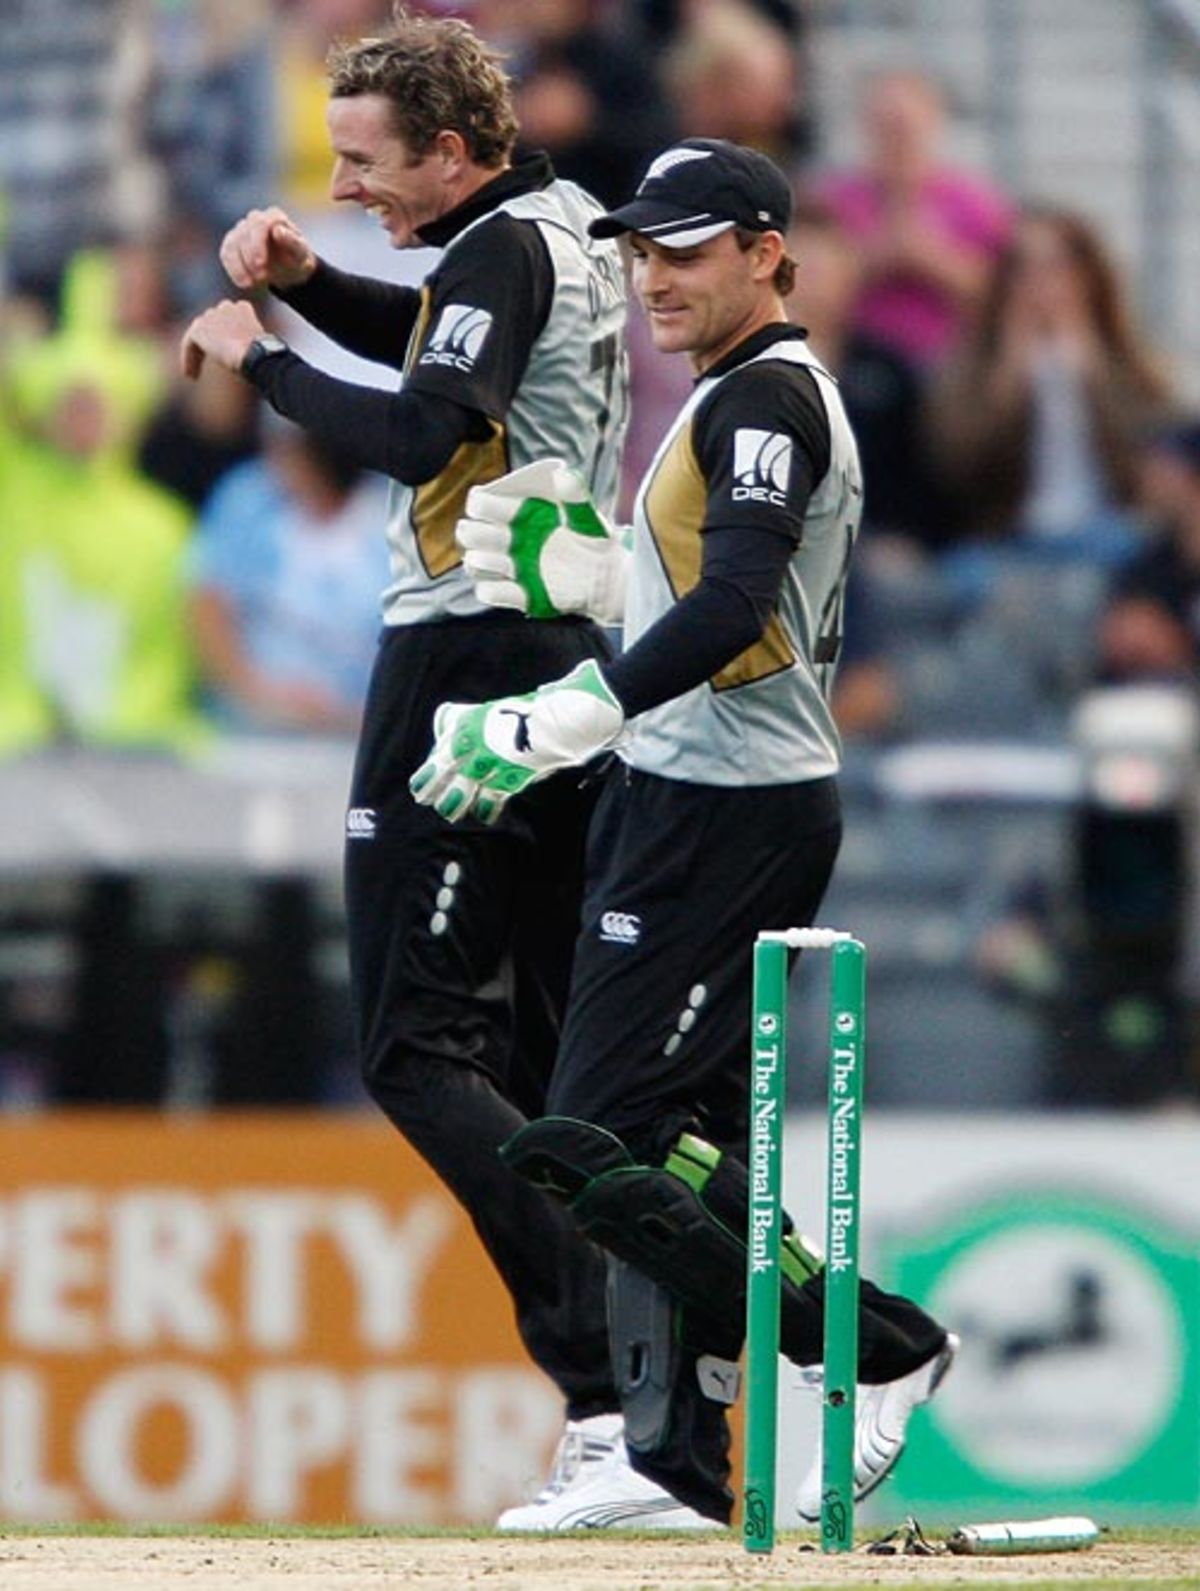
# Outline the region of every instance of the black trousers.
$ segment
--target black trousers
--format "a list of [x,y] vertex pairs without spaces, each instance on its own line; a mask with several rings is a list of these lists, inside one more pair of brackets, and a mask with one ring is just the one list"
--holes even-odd
[[[608,771],[589,835],[586,893],[567,1024],[546,1111],[607,1127],[645,1164],[660,1165],[682,1129],[695,1130],[724,1151],[720,1218],[734,1232],[746,1231],[746,1177],[753,942],[758,930],[813,924],[841,842],[840,806],[834,780],[746,789],[691,785],[613,765]],[[708,1515],[728,1518],[726,1411],[698,1396],[694,1382],[680,1378],[671,1432],[655,1454],[632,1454],[635,1466]],[[913,1370],[941,1346],[946,1334],[916,1303],[862,1282],[859,1375],[863,1381],[886,1382]],[[824,1277],[818,1275],[784,1314],[783,1350],[801,1365],[819,1361],[823,1348]],[[744,1315],[745,1262],[731,1260],[728,1275],[710,1277],[714,1296],[726,1303],[709,1348],[725,1356],[736,1354]],[[704,1327],[685,1311],[682,1324],[693,1348],[703,1346]]]
[[647,1158],[696,1123],[705,1137],[746,1157],[752,956],[755,934],[762,929],[812,923],[819,909],[841,841],[840,805],[834,780],[746,789],[695,785],[629,769],[614,759],[607,770],[588,840],[586,891],[567,1021],[548,1109],[609,1128]]
[[497,1150],[530,1116],[541,1114],[556,1053],[579,914],[584,833],[595,792],[578,773],[552,779],[512,806],[494,829],[468,822],[453,826],[411,800],[406,783],[433,743],[433,712],[443,700],[476,701],[528,690],[608,651],[602,632],[582,620],[530,623],[520,616],[498,614],[387,630],[381,642],[367,703],[351,792],[344,862],[353,1004],[364,1078],[373,1098],[464,1207],[513,1299],[518,1329],[531,1357],[561,1389],[572,1419],[617,1409],[606,1332],[604,1257],[580,1235],[567,1212],[503,1165]]

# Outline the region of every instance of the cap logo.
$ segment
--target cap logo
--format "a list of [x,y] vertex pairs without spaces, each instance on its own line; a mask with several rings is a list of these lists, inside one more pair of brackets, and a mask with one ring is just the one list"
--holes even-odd
[[662,177],[679,165],[698,160],[711,159],[713,151],[709,150],[676,147],[667,151],[655,158],[648,169],[638,190],[639,195],[650,182]]

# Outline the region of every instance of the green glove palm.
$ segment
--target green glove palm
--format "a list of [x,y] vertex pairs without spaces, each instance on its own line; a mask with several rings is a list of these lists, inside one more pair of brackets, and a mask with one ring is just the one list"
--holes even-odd
[[617,743],[624,726],[624,714],[595,663],[587,660],[562,678],[529,693],[478,704],[442,703],[434,717],[435,742],[428,758],[410,779],[410,789],[417,803],[430,806],[452,823],[472,815],[487,824],[496,821],[509,798],[561,768],[577,765]]
[[464,553],[464,568],[475,584],[476,595],[487,605],[517,609],[535,619],[573,613],[585,614],[605,624],[617,624],[623,616],[627,552],[620,537],[598,512],[582,479],[559,459],[541,460],[469,491],[464,517],[457,522],[455,535]]

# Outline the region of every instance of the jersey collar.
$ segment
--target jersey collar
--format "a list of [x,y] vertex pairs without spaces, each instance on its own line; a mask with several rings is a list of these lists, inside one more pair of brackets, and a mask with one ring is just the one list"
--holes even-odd
[[777,342],[789,340],[803,340],[807,338],[807,330],[790,323],[775,322],[753,333],[729,352],[725,357],[694,380],[697,385],[702,381],[725,375],[731,370],[752,359],[766,348]]
[[423,243],[437,247],[445,247],[466,227],[514,196],[543,189],[555,179],[555,173],[548,155],[540,151],[534,151],[516,161],[513,166],[501,172],[461,204],[418,230],[417,235]]

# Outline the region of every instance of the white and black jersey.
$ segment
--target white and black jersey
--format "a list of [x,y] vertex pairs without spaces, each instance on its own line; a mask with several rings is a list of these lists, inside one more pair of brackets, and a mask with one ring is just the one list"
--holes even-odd
[[259,361],[247,376],[275,408],[363,465],[388,475],[393,483],[387,529],[392,571],[382,603],[388,626],[485,613],[463,571],[453,532],[469,489],[540,458],[559,456],[583,475],[603,512],[613,511],[628,413],[628,368],[624,337],[627,294],[617,245],[589,238],[587,228],[600,206],[573,183],[558,180],[548,159],[535,153],[495,176],[467,201],[420,230],[421,241],[444,251],[420,290],[346,274],[322,261],[305,285],[280,294],[300,315],[350,351],[401,370],[401,388],[390,394],[331,377],[289,351]]
[[802,782],[836,773],[841,745],[828,703],[840,639],[844,589],[862,508],[862,484],[856,445],[834,381],[796,330],[778,325],[754,336],[702,378],[662,443],[638,492],[624,637],[628,651],[694,589],[700,579],[705,537],[728,530],[759,533],[791,547],[777,598],[759,639],[700,684],[637,715],[621,754],[634,768],[668,778],[710,785],[756,786]]
[[385,623],[398,624],[482,612],[453,537],[469,487],[546,456],[559,456],[584,475],[602,512],[611,512],[616,502],[620,457],[628,415],[628,381],[624,337],[626,294],[617,246],[588,238],[587,225],[600,208],[574,184],[556,180],[544,188],[514,195],[457,233],[422,290],[421,309],[410,342],[403,387],[410,391],[451,400],[485,418],[486,431],[464,443],[438,477],[416,487],[393,481],[387,526],[394,575],[384,599]]

